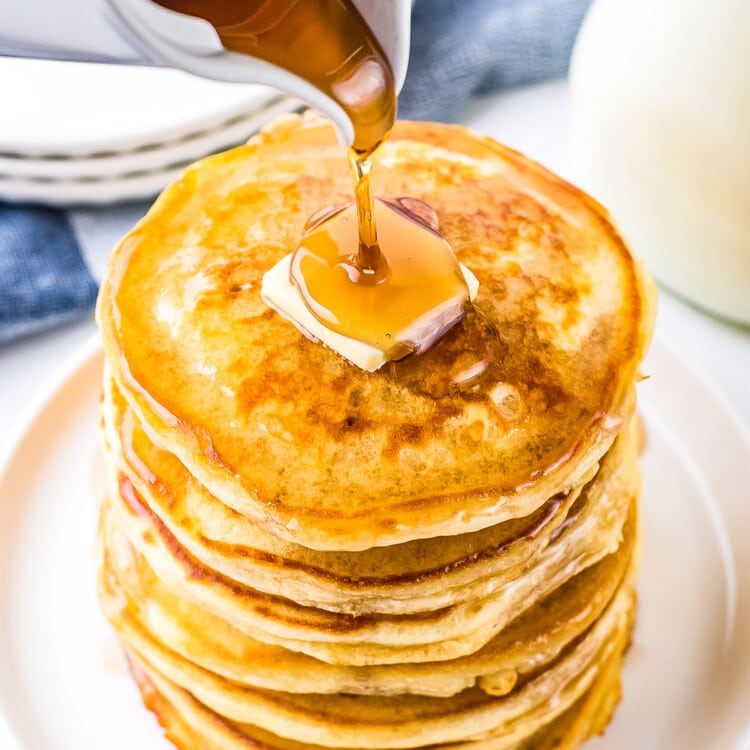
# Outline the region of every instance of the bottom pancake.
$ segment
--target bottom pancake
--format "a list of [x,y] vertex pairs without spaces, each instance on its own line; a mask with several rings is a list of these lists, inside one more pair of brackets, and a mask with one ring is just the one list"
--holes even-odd
[[[310,750],[321,750],[320,746],[305,744],[277,736],[251,725],[232,722],[203,705],[188,692],[162,676],[131,654],[128,658],[132,672],[140,689],[146,707],[154,712],[168,739],[180,750]],[[574,750],[590,737],[603,732],[610,720],[621,695],[620,677],[623,654],[629,641],[633,617],[631,610],[628,626],[618,638],[607,656],[597,666],[597,672],[587,691],[549,723],[538,728],[519,741],[492,734],[480,739],[443,745],[443,750]]]
[[438,744],[496,749],[534,746],[522,744],[545,727],[549,727],[569,708],[590,692],[606,665],[622,651],[629,637],[634,603],[633,580],[635,564],[633,559],[630,573],[623,579],[614,597],[597,620],[580,636],[567,645],[555,660],[520,678],[507,695],[498,697],[473,686],[447,699],[424,696],[369,696],[298,694],[248,688],[198,666],[145,635],[126,630],[119,631],[127,650],[158,683],[165,683],[159,690],[170,692],[186,691],[201,708],[187,723],[202,722],[205,716],[221,717],[233,738],[239,731],[243,744],[227,744],[226,738],[217,747],[244,747],[248,741],[270,747],[293,748],[328,747],[410,748]]
[[446,699],[404,697],[385,700],[346,696],[260,694],[219,681],[185,663],[176,663],[157,651],[136,654],[143,664],[189,692],[205,706],[234,724],[263,731],[308,745],[345,748],[364,747],[401,748],[470,742],[478,747],[492,738],[494,747],[517,745],[551,722],[590,688],[598,671],[623,646],[628,634],[632,595],[628,592],[614,624],[604,617],[600,625],[566,656],[504,697],[488,696],[476,687]]

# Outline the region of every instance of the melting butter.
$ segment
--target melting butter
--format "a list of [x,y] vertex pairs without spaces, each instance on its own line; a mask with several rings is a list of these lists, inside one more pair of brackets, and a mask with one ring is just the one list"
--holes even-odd
[[[317,319],[309,310],[298,289],[290,279],[292,254],[288,254],[264,275],[262,282],[261,295],[265,303],[294,325],[306,336],[322,343],[361,369],[371,372],[376,371],[390,359],[388,350],[354,339],[332,330]],[[403,345],[407,351],[418,353],[427,349],[454,323],[462,317],[462,311],[454,308],[434,311],[432,315],[424,316],[400,331],[394,345]],[[469,269],[459,264],[462,273],[469,290],[469,298],[472,302],[478,293],[479,282]],[[413,346],[414,341],[419,342],[418,349]]]

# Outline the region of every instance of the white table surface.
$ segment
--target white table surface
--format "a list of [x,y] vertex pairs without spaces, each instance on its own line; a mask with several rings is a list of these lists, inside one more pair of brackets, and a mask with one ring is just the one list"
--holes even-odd
[[[538,160],[567,178],[575,182],[575,167],[567,162],[566,145],[568,113],[568,94],[565,80],[487,97],[476,102],[464,118],[465,124],[492,136]],[[727,324],[699,311],[662,289],[656,331],[670,340],[720,387],[745,425],[750,427],[750,329]],[[96,331],[92,315],[77,323],[14,343],[0,348],[0,457],[8,450],[20,423],[39,398],[56,370]],[[117,238],[138,218],[137,212],[127,206],[114,211],[98,209],[76,211],[73,222],[95,275],[101,273],[108,251]]]

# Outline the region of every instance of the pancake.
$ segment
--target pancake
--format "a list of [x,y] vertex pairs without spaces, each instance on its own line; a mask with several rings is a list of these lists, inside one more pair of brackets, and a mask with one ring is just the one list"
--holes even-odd
[[634,623],[639,545],[639,430],[635,410],[635,384],[654,323],[654,287],[595,201],[516,152],[455,126],[401,122],[378,153],[373,176],[377,195],[423,200],[437,212],[441,231],[481,284],[467,315],[428,351],[367,373],[300,332],[261,301],[261,276],[296,246],[307,218],[323,206],[351,199],[345,156],[328,123],[310,115],[280,119],[242,147],[198,162],[162,194],[142,222],[115,248],[96,308],[106,354],[101,423],[107,481],[98,534],[98,594],[103,612],[117,633],[142,694],[175,744],[185,750],[285,750],[442,748],[446,750],[572,750],[605,727],[620,697],[620,669]]
[[570,706],[590,688],[600,664],[622,648],[629,632],[630,597],[617,598],[618,608],[608,611],[586,636],[551,666],[506,696],[493,697],[474,687],[450,698],[428,698],[420,696],[380,697],[298,695],[251,690],[217,679],[185,662],[166,658],[156,650],[150,650],[146,659],[139,653],[139,660],[177,684],[188,682],[193,696],[222,716],[242,724],[250,723],[276,735],[295,739],[306,744],[320,744],[327,747],[362,747],[407,748],[468,740],[486,739],[490,734],[509,745],[527,738],[541,724],[548,723]]
[[619,588],[633,586],[635,565],[632,554],[633,535],[628,533],[617,551],[579,574],[515,620],[479,651],[453,661],[368,667],[335,666],[289,650],[264,644],[175,594],[156,577],[143,558],[123,539],[120,530],[109,528],[102,535],[99,593],[104,612],[124,641],[137,649],[136,643],[149,641],[237,684],[295,693],[384,695],[417,694],[447,697],[475,684],[491,694],[505,694],[513,688],[519,675],[530,673],[556,658],[565,646],[582,634],[603,612]]
[[[141,691],[145,705],[155,713],[168,738],[181,750],[189,750],[197,746],[207,750],[319,750],[319,746],[305,745],[270,735],[259,730],[239,726],[224,719],[201,704],[187,692],[153,673],[151,678],[144,667],[132,657],[128,663]],[[562,750],[573,750],[590,737],[603,731],[619,699],[621,654],[615,654],[602,668],[592,688],[576,703],[553,722],[522,742],[510,746],[499,743],[497,739],[445,745],[446,750]]]
[[615,647],[623,643],[632,601],[632,592],[624,592],[591,630],[552,665],[505,696],[492,696],[475,687],[448,698],[413,696],[390,697],[275,693],[238,686],[154,646],[154,642],[138,644],[144,649],[135,652],[140,660],[192,694],[206,706],[232,721],[252,724],[275,734],[309,744],[320,744],[327,747],[357,747],[408,748],[479,738],[489,733],[502,737],[505,742],[521,741],[541,724],[548,723],[578,699],[591,685],[600,662],[611,656]]
[[[632,623],[632,609],[623,623],[591,661],[590,666],[569,684],[558,686],[553,699],[530,710],[525,717],[476,736],[440,745],[447,750],[534,750],[572,748],[595,731],[601,731],[603,719],[607,720],[619,697],[619,667],[623,651],[629,640]],[[316,750],[327,745],[308,744],[280,736],[251,724],[233,721],[217,713],[131,653],[131,664],[147,705],[156,712],[173,742],[186,749],[195,747],[231,750],[250,747],[272,750]],[[475,703],[475,693],[467,691],[460,702],[474,729],[480,725],[476,717],[488,706]],[[393,734],[399,747],[407,744],[415,727],[401,712],[396,712],[401,719]],[[491,699],[483,699],[502,714],[502,703],[508,704],[509,698]],[[534,730],[532,725],[539,724],[536,713],[544,713],[553,720]],[[334,745],[352,749],[366,746],[361,735],[356,734],[356,744],[350,746]],[[537,686],[531,681],[527,686],[531,695]],[[454,715],[442,724],[453,725]],[[571,699],[578,692],[578,699]]]
[[[357,665],[428,661],[457,658],[480,648],[524,610],[546,596],[579,572],[616,549],[622,539],[622,527],[635,494],[612,493],[595,506],[603,513],[591,514],[583,523],[577,518],[540,561],[523,576],[483,598],[429,612],[407,615],[351,616],[303,606],[292,601],[255,591],[202,566],[183,549],[138,499],[126,479],[121,478],[121,496],[112,499],[104,511],[126,535],[133,546],[144,556],[159,578],[177,594],[192,601],[241,630],[269,644],[280,645],[332,663]],[[620,519],[619,524],[611,526],[613,517]]]
[[[634,381],[653,323],[653,288],[597,203],[525,157],[458,127],[400,122],[377,155],[373,176],[376,194],[420,198],[436,210],[444,236],[481,283],[474,311],[427,353],[371,374],[357,369],[330,350],[306,338],[260,300],[261,275],[297,245],[305,220],[323,205],[350,200],[351,184],[344,153],[331,127],[316,117],[278,121],[244,146],[197,163],[163,193],[146,216],[115,250],[99,298],[97,315],[114,380],[139,422],[215,496],[277,537],[314,549],[354,551],[470,532],[529,515],[555,495],[582,484],[634,410]],[[487,362],[482,376],[463,386],[460,375],[471,357]]]
[[611,492],[621,491],[609,482],[637,482],[635,443],[632,434],[618,441],[596,470],[597,489],[580,487],[553,498],[528,518],[519,518],[470,534],[411,542],[391,548],[377,548],[357,553],[330,553],[313,551],[274,537],[251,520],[236,513],[208,493],[171,454],[154,446],[124,403],[111,380],[106,379],[104,410],[107,438],[113,457],[112,477],[119,469],[133,484],[142,501],[158,518],[179,543],[204,566],[258,591],[277,594],[300,604],[352,614],[386,613],[399,614],[433,610],[486,595],[523,575],[563,524],[572,525],[571,508],[582,522],[588,512],[607,509],[600,496],[608,486]]
[[[181,750],[189,750],[197,745],[206,750],[316,750],[320,746],[304,745],[266,734],[257,729],[248,731],[224,719],[201,704],[188,693],[161,677],[149,678],[146,669],[131,658],[130,665],[147,707],[155,713],[168,738]],[[495,737],[485,742],[455,743],[444,746],[447,750],[496,750],[504,747],[508,750],[572,750],[593,735],[601,733],[606,726],[620,697],[620,670],[622,654],[615,654],[602,668],[592,688],[577,702],[553,722],[527,739],[514,745],[501,745]]]

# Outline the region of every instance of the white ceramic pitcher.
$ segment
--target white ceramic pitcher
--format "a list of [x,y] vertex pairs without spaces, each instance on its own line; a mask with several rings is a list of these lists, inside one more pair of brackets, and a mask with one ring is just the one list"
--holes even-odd
[[[146,0],[24,0],[0,4],[0,55],[7,55],[81,61],[168,66],[182,69],[198,75],[224,81],[267,84],[298,97],[328,115],[334,122],[344,143],[349,145],[353,139],[353,127],[341,108],[316,88],[302,79],[264,61],[224,49],[214,28],[205,20],[172,11]],[[411,0],[352,0],[379,42],[392,68],[398,93],[405,79],[409,52]]]

